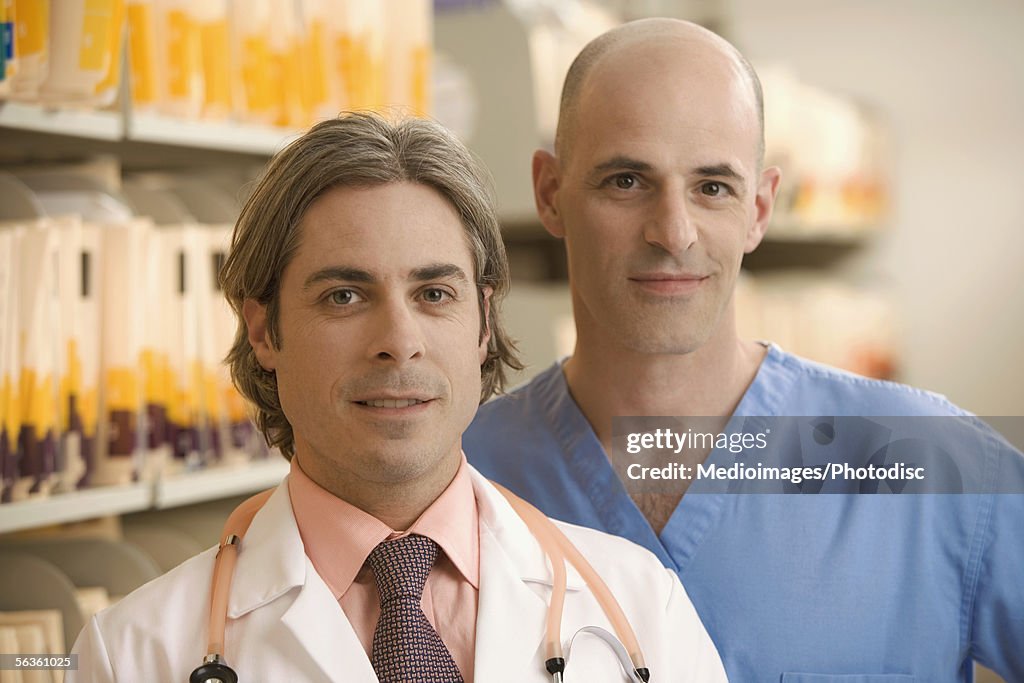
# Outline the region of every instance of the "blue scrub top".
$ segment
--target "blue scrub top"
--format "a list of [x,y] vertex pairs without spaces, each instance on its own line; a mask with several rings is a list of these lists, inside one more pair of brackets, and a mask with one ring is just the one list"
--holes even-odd
[[[982,434],[969,446],[985,464],[986,492],[966,494],[872,495],[788,495],[693,493],[685,495],[660,535],[655,534],[619,479],[593,431],[570,394],[560,364],[555,364],[522,388],[483,405],[462,442],[470,462],[484,474],[534,503],[551,517],[625,537],[648,549],[678,574],[721,655],[730,680],[799,683],[905,683],[973,680],[972,659],[992,668],[1010,682],[1024,682],[1024,494],[991,493],[994,483],[1006,476],[1024,481],[1024,457],[994,433]],[[793,356],[772,345],[736,412],[736,416],[968,416],[942,397],[910,387],[863,378]]]

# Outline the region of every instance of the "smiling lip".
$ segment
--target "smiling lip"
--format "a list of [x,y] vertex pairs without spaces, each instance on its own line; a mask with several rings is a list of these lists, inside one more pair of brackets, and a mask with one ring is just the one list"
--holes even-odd
[[359,408],[370,411],[376,415],[410,416],[425,411],[434,403],[434,399],[415,397],[377,397],[353,401]]
[[675,295],[688,294],[695,291],[707,280],[708,276],[684,274],[653,273],[634,276],[628,279],[635,283],[647,292],[664,295]]

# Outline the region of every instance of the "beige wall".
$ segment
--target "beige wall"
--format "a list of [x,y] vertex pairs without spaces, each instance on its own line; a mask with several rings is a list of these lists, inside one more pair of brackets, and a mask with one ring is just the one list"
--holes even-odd
[[755,63],[785,62],[795,68],[801,80],[856,97],[878,108],[889,124],[895,149],[891,168],[895,203],[889,232],[868,246],[847,269],[850,277],[881,280],[890,290],[900,321],[902,380],[939,392],[975,413],[1024,415],[1024,266],[1024,43],[1024,4],[1014,0],[988,0],[968,4],[951,0],[906,0],[896,3],[873,0],[772,0],[732,0],[729,5],[730,36]]

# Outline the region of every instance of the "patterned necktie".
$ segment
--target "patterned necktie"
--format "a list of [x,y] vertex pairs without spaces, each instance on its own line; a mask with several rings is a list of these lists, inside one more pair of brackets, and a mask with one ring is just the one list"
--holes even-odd
[[381,607],[381,614],[373,637],[371,661],[380,683],[462,683],[463,679],[449,651],[426,617],[421,607],[422,594],[427,577],[438,554],[438,547],[434,541],[424,536],[410,535],[398,539],[382,542],[372,551],[367,560],[375,575]]

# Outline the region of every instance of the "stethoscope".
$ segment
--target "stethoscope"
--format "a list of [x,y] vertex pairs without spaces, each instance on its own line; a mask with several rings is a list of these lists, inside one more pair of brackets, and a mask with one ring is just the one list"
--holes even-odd
[[[595,635],[609,645],[615,653],[626,676],[631,683],[646,683],[650,678],[637,638],[621,607],[597,572],[559,528],[539,510],[503,487],[492,482],[508,501],[541,546],[552,567],[553,591],[547,614],[545,637],[545,670],[551,675],[553,683],[562,683],[567,660],[562,651],[560,633],[566,590],[566,559],[570,562],[583,578],[614,628],[615,634],[596,626],[581,628],[573,639],[581,633]],[[202,664],[191,673],[189,683],[237,683],[238,675],[223,659],[228,596],[241,541],[253,518],[275,489],[271,489],[255,495],[243,502],[232,512],[224,526],[213,569],[207,652]]]

